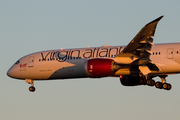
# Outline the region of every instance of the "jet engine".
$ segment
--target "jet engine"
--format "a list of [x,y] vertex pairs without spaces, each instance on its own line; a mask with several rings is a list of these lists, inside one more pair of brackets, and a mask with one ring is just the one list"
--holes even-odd
[[105,59],[97,58],[95,59],[91,59],[87,61],[86,61],[85,65],[85,69],[86,73],[89,77],[96,78],[104,77],[113,76],[115,72],[115,71],[119,69],[119,66],[113,61],[115,60],[109,59]]

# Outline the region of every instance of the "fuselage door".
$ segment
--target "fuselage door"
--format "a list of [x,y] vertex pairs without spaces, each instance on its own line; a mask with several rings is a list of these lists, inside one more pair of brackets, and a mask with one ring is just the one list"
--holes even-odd
[[32,56],[28,58],[28,67],[34,67],[34,56]]
[[167,51],[167,58],[169,59],[173,59],[173,53],[174,49],[172,48],[168,48]]

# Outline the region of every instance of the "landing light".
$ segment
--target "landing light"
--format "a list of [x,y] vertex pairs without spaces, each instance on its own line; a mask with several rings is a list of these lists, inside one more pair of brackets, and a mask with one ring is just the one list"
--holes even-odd
[[122,74],[121,76],[120,74],[119,78],[123,78]]

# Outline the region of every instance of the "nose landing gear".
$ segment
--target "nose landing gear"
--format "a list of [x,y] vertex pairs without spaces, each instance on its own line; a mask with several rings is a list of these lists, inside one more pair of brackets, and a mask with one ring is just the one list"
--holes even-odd
[[32,85],[29,87],[29,91],[32,92],[34,92],[36,90],[34,86],[34,80],[29,79],[25,79],[25,82]]

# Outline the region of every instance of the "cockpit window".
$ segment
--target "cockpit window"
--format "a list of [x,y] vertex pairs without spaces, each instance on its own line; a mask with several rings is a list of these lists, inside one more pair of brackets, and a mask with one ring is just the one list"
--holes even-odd
[[19,61],[18,61],[14,64],[19,64]]

